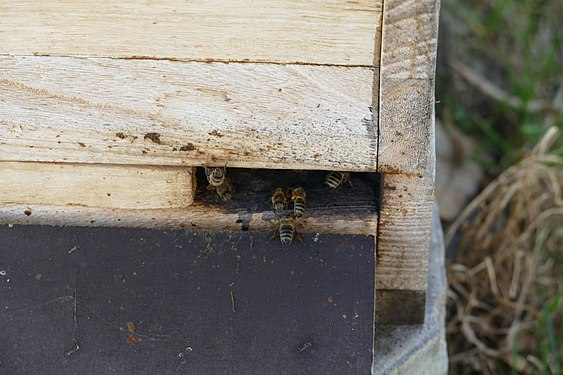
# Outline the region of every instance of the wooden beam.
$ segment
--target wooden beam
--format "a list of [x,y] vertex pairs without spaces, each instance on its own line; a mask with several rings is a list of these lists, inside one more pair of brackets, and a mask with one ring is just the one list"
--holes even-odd
[[190,166],[205,165],[227,165],[231,167],[257,168],[374,171],[376,162],[377,133],[370,109],[373,86],[373,69],[298,65],[198,63],[140,60],[119,60],[100,58],[28,57],[0,56],[0,161],[25,161]]
[[[376,240],[376,322],[380,324],[419,324],[424,322],[428,273],[429,251],[432,229],[432,214],[435,170],[434,126],[432,122],[431,133],[429,168],[424,176],[389,174],[383,174],[382,202]],[[401,312],[397,314],[397,306],[401,306]]]
[[221,1],[203,0],[189,1],[173,0],[147,1],[130,0],[110,1],[85,0],[79,1],[63,1],[19,0],[0,2],[0,31],[2,38],[0,53],[74,56],[167,58],[188,61],[240,61],[367,66],[374,66],[374,46],[379,35],[375,31],[380,20],[382,0],[359,0],[355,1],[323,0],[298,1],[294,0],[257,0]]
[[[367,235],[374,235],[377,227],[377,213],[376,208],[378,192],[374,191],[371,176],[353,176],[354,187],[344,186],[335,193],[323,186],[323,172],[307,172],[235,170],[228,169],[228,175],[232,180],[235,189],[232,202],[224,202],[212,191],[207,191],[204,177],[199,173],[198,188],[193,205],[183,208],[137,209],[98,208],[79,206],[63,206],[40,204],[28,205],[4,203],[0,205],[0,224],[26,224],[92,226],[129,227],[169,229],[202,229],[244,231],[274,231],[280,216],[272,212],[270,198],[274,186],[304,186],[307,191],[307,208],[305,216],[298,220],[298,232]],[[31,210],[31,215],[25,214],[25,210]]]
[[384,4],[380,69],[379,118],[379,150],[378,164],[380,172],[407,173],[425,175],[427,170],[431,168],[430,144],[434,115],[434,82],[438,27],[439,0],[422,1],[410,0],[385,0]]
[[189,206],[193,201],[195,193],[195,178],[191,168],[176,168],[158,167],[69,164],[8,162],[0,162],[0,205],[20,204],[28,207],[18,213],[29,217],[33,212],[29,207],[40,205],[71,206],[128,209],[180,208]]

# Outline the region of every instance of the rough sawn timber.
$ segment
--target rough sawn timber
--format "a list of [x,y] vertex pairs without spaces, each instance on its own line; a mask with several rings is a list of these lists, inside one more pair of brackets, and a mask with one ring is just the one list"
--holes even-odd
[[430,155],[429,168],[424,176],[403,174],[387,174],[383,175],[382,200],[376,240],[376,322],[382,324],[424,324],[428,271],[429,251],[432,229],[432,217],[435,171],[434,125],[432,122],[430,137]]
[[25,161],[190,166],[207,165],[226,165],[230,167],[255,168],[375,171],[377,146],[377,125],[372,122],[370,107],[374,81],[374,68],[261,64],[177,62],[144,60],[117,60],[104,58],[34,57],[0,56],[0,161]]
[[426,171],[432,168],[430,151],[435,103],[434,88],[435,66],[438,31],[439,0],[385,0],[383,13],[381,55],[379,77],[380,81],[379,100],[379,133],[378,168],[379,172],[426,174]]
[[19,55],[44,55],[131,58],[145,57],[195,61],[237,61],[364,66],[371,67],[376,59],[373,48],[380,36],[376,31],[380,23],[382,0],[360,0],[352,1],[330,0],[250,0],[228,1],[203,0],[187,1],[175,0],[141,1],[136,0],[102,1],[95,0],[65,1],[20,0],[16,1],[0,1],[0,31],[3,31],[0,52]]
[[[312,233],[331,233],[365,235],[375,235],[377,227],[377,216],[376,203],[378,192],[373,189],[373,183],[369,178],[354,177],[354,188],[343,187],[339,195],[340,199],[334,199],[334,193],[322,185],[323,172],[305,172],[301,175],[286,171],[254,171],[245,169],[237,170],[230,169],[227,174],[235,187],[232,202],[223,202],[214,191],[208,191],[203,170],[198,173],[198,186],[193,204],[188,207],[177,208],[127,209],[70,205],[62,206],[59,199],[44,203],[36,201],[32,205],[30,200],[12,203],[0,201],[0,224],[26,224],[88,226],[154,228],[165,229],[195,229],[245,231],[275,231],[279,215],[273,213],[270,200],[272,192],[272,183],[283,182],[293,184],[304,183],[308,193],[307,211],[305,217],[298,222],[298,231]],[[41,191],[40,185],[34,184],[31,175],[21,180],[30,186],[26,189],[36,193]],[[145,189],[150,193],[150,188],[132,184],[129,189],[141,192]],[[119,171],[126,166],[112,166],[108,169]],[[97,166],[81,165],[84,171]],[[163,196],[167,197],[171,194],[163,190]],[[80,194],[67,190],[68,195]],[[181,171],[187,168],[167,168]],[[0,185],[0,199],[3,190]],[[152,171],[154,167],[145,167]],[[274,181],[278,175],[280,181]],[[105,190],[100,191],[106,196]]]
[[38,205],[49,205],[128,209],[164,209],[188,207],[193,202],[195,193],[195,173],[191,173],[193,168],[180,168],[140,166],[60,163],[0,162],[0,206],[15,204],[26,205],[26,210],[20,210],[20,214],[34,212],[29,208]]
[[384,0],[379,77],[378,115],[379,121],[378,171],[384,173],[384,184],[376,247],[376,323],[381,324],[418,324],[424,322],[428,271],[428,254],[431,232],[432,203],[433,199],[435,154],[434,147],[434,81],[438,26],[439,0]]

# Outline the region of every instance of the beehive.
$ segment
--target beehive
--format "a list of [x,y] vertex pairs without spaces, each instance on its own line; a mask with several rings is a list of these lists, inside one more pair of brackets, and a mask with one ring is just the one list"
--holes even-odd
[[[266,208],[247,209],[263,187],[244,186],[236,192],[242,203],[229,207],[197,201],[196,166],[223,166],[239,169],[245,181],[253,181],[253,169],[282,170],[380,172],[379,178],[369,179],[339,201],[338,209],[326,210],[319,204],[302,223],[302,231],[375,235],[376,241],[376,281],[377,321],[384,323],[417,323],[424,319],[433,185],[433,154],[434,78],[438,4],[437,0],[279,1],[254,0],[228,1],[54,1],[26,0],[0,3],[0,211],[2,222],[183,228],[271,230],[274,218]],[[373,196],[382,193],[378,208]]]

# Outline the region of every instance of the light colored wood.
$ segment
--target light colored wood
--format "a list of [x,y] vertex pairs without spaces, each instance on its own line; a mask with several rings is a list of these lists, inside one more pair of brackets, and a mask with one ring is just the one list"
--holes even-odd
[[179,168],[100,165],[6,162],[0,162],[0,205],[21,204],[27,208],[19,210],[19,214],[29,216],[34,214],[32,207],[36,205],[74,206],[129,209],[181,208],[189,206],[193,201],[195,193],[195,179],[191,168]]
[[[0,160],[155,165],[227,165],[231,167],[373,171],[376,163],[377,133],[369,109],[373,87],[373,69],[298,65],[198,63],[138,60],[118,60],[98,58],[26,57],[0,56]],[[160,138],[146,137],[146,133],[158,133]]]
[[[192,228],[241,231],[273,231],[281,214],[273,214],[270,199],[272,194],[273,184],[284,183],[288,186],[307,185],[307,208],[304,217],[298,220],[298,228],[299,232],[356,234],[373,235],[377,227],[377,213],[374,203],[376,195],[369,180],[358,177],[354,178],[354,188],[342,188],[337,195],[342,199],[336,199],[333,191],[326,188],[323,184],[325,173],[321,172],[257,171],[242,169],[227,169],[227,175],[234,187],[232,200],[228,202],[222,201],[215,192],[207,190],[207,182],[200,168],[199,181],[193,204],[184,208],[128,209],[96,208],[81,206],[61,206],[60,199],[42,203],[23,205],[29,201],[12,204],[8,203],[0,204],[0,222],[5,223],[92,226],[105,226],[171,229]],[[113,169],[123,170],[123,166],[109,166],[108,173]],[[127,188],[141,190],[149,188],[132,185]],[[186,168],[167,168],[171,170],[182,171]],[[37,184],[33,185],[34,191],[40,191]],[[29,216],[24,213],[29,209],[33,212]],[[163,191],[164,196],[171,195]],[[44,193],[40,192],[41,199]]]
[[428,249],[431,233],[433,192],[433,177],[425,178],[393,174],[386,174],[384,178],[383,193],[383,202],[380,214],[377,243],[377,289],[383,289],[426,290],[428,259]]
[[0,2],[0,34],[2,38],[0,53],[27,55],[31,54],[69,56],[169,58],[192,61],[248,61],[366,66],[374,66],[374,46],[379,35],[375,31],[380,20],[382,0],[361,0],[351,1],[329,0],[241,0],[237,1],[211,0],[182,1],[176,0],[142,1],[136,0],[102,1],[95,0],[67,1],[18,0]]
[[432,122],[434,118],[434,81],[438,26],[439,0],[384,0],[381,47],[379,109],[379,132],[378,171],[385,172],[424,175],[430,167],[430,150]]
[[[0,206],[0,224],[52,225],[59,226],[118,227],[148,228],[165,229],[187,229],[225,230],[236,231],[244,230],[255,231],[274,231],[276,227],[276,216],[271,212],[247,212],[226,210],[216,206],[212,207],[199,203],[195,203],[188,208],[182,209],[173,208],[161,209],[110,209],[73,206],[60,206],[4,204]],[[299,224],[299,232],[306,233],[337,234],[348,234],[365,235],[374,233],[377,225],[377,215],[365,215],[354,217],[345,212],[324,214],[314,213],[306,220]],[[27,216],[25,210],[31,210],[32,214]]]
[[[393,324],[419,324],[424,323],[428,274],[429,250],[432,233],[432,217],[435,169],[434,121],[430,125],[429,164],[425,175],[399,174],[383,174],[382,203],[379,219],[376,241],[376,319],[379,323]],[[398,313],[398,306],[402,306]]]

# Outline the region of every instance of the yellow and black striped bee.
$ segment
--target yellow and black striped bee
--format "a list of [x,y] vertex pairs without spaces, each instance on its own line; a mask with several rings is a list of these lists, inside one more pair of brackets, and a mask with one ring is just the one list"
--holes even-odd
[[290,200],[294,203],[294,217],[299,218],[303,216],[305,212],[306,206],[306,193],[304,189],[300,187],[292,188],[292,192]]
[[287,245],[291,244],[294,238],[303,243],[302,239],[296,228],[295,218],[290,215],[284,215],[279,220],[278,227],[270,239],[270,241],[274,238],[279,235],[280,240],[282,244]]
[[282,187],[279,187],[275,188],[272,196],[271,197],[271,201],[273,208],[274,212],[279,212],[283,210],[287,207],[288,202],[287,201],[287,189]]
[[208,185],[207,190],[215,190],[221,199],[226,202],[231,200],[232,199],[233,191],[233,186],[231,180],[228,178],[224,178],[222,183],[217,186],[213,186],[212,184]]
[[332,171],[327,174],[327,175],[325,179],[325,185],[326,185],[331,189],[335,189],[339,187],[343,184],[347,182],[348,183],[352,186],[352,184],[350,178],[350,173],[348,172],[344,172]]
[[226,176],[226,167],[204,167],[206,176],[208,181],[211,185],[216,187],[221,185],[224,181]]

